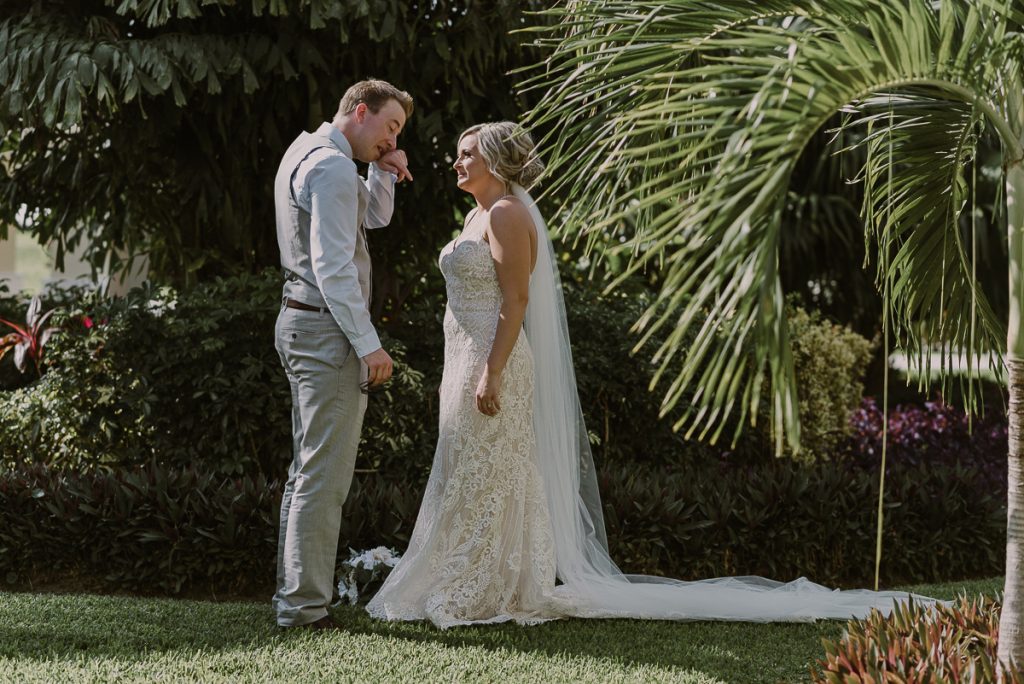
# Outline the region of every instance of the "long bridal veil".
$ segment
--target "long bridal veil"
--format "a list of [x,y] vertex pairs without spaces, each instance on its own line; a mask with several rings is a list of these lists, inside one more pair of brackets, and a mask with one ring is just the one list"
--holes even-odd
[[[802,578],[786,583],[758,577],[730,577],[688,581],[649,576],[622,574],[609,555],[596,473],[578,397],[564,303],[557,264],[547,225],[528,192],[517,184],[513,192],[528,208],[538,232],[538,256],[530,285],[525,330],[533,352],[535,368],[534,417],[537,462],[544,482],[552,522],[559,584],[553,597],[561,613],[583,617],[624,617],[685,620],[806,621],[822,618],[865,617],[873,607],[887,614],[895,601],[906,601],[911,596],[905,592],[857,590],[835,591]],[[932,599],[915,596],[915,600],[928,601]]]

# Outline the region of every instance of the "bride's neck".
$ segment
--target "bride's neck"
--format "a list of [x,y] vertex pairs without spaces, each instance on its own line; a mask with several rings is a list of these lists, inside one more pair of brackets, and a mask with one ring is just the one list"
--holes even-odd
[[503,183],[489,186],[486,190],[482,190],[477,193],[473,193],[478,206],[485,211],[489,211],[494,204],[500,199],[510,194]]

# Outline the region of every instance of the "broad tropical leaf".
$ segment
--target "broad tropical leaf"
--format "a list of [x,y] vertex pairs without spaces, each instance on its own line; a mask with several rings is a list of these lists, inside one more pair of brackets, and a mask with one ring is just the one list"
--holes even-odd
[[50,310],[41,314],[41,298],[37,295],[31,299],[27,312],[25,327],[4,319],[0,318],[0,324],[14,331],[0,338],[0,360],[13,348],[14,354],[14,362],[19,371],[25,372],[28,360],[32,361],[37,372],[41,374],[41,363],[44,350],[50,338],[58,331],[55,327],[45,328],[45,325],[55,310]]

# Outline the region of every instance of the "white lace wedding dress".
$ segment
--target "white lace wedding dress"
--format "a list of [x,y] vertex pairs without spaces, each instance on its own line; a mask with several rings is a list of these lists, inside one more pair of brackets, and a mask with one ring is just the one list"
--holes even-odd
[[439,261],[446,281],[448,302],[444,320],[445,358],[440,394],[440,430],[433,465],[409,547],[367,609],[373,616],[389,619],[428,619],[442,627],[475,622],[517,621],[530,623],[557,616],[544,608],[555,585],[554,544],[544,489],[537,467],[533,429],[534,360],[525,335],[521,332],[502,374],[501,409],[495,417],[484,416],[476,409],[475,392],[494,338],[502,299],[489,246],[481,231],[452,241],[442,250]]
[[489,246],[481,232],[465,234],[442,249],[439,262],[446,281],[448,304],[444,318],[445,356],[440,401],[439,438],[428,483],[408,549],[367,608],[373,617],[390,620],[429,620],[439,627],[513,620],[529,624],[560,617],[622,617],[683,620],[797,621],[865,616],[874,608],[888,614],[896,601],[909,600],[907,592],[835,591],[801,578],[785,583],[758,577],[724,577],[689,582],[665,578],[622,574],[609,556],[593,462],[579,405],[558,271],[546,226],[530,195],[517,186],[515,195],[528,206],[538,233],[538,260],[532,276],[526,322],[502,375],[501,409],[495,418],[477,412],[474,393],[493,343],[502,297]]

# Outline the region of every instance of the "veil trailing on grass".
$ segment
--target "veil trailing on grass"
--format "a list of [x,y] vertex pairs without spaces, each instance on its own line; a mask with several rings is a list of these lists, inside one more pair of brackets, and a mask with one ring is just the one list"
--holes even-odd
[[[873,607],[887,614],[895,601],[906,601],[912,596],[906,592],[857,590],[835,591],[802,578],[786,583],[753,576],[716,578],[690,582],[650,576],[624,575],[614,563],[609,554],[596,473],[578,397],[562,290],[552,243],[545,222],[528,191],[514,185],[514,194],[528,207],[538,233],[538,257],[530,285],[525,331],[534,355],[534,425],[537,449],[536,456],[550,509],[559,582],[553,598],[559,612],[580,617],[621,617],[688,620],[805,621],[823,618],[865,617]],[[932,602],[929,598],[914,596],[915,601]]]

